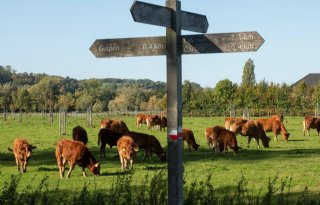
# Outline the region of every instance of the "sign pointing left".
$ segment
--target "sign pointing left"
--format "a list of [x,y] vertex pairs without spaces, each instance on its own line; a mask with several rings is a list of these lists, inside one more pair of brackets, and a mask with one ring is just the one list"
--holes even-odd
[[[133,18],[135,22],[137,22],[155,25],[171,28],[173,27],[172,18],[175,13],[171,8],[161,6],[143,2],[135,1],[132,6],[130,10]],[[181,29],[195,32],[206,33],[209,25],[206,16],[204,15],[183,11],[181,11]]]

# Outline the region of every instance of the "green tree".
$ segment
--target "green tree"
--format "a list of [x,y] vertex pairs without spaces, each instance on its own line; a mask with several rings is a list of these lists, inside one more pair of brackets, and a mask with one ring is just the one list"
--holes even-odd
[[254,70],[255,66],[253,61],[252,59],[248,59],[245,64],[244,67],[243,71],[242,80],[241,86],[244,87],[250,87],[255,86],[256,82],[255,79],[255,75]]
[[223,115],[226,113],[228,113],[229,108],[233,105],[234,105],[234,99],[236,94],[237,88],[237,84],[232,83],[229,79],[224,79],[226,80],[222,80],[217,83],[216,86],[213,91],[214,101],[214,102],[216,106],[216,112]]

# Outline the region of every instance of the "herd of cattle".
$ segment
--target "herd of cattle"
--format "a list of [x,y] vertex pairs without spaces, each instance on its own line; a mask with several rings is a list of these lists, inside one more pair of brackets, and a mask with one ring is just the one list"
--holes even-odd
[[[259,141],[260,139],[264,147],[269,147],[270,138],[266,136],[266,132],[273,132],[274,140],[277,141],[277,135],[281,133],[283,140],[287,142],[290,135],[287,131],[283,123],[283,114],[278,115],[274,115],[268,118],[262,118],[254,120],[249,120],[233,117],[226,117],[224,127],[220,126],[210,127],[205,129],[205,137],[207,141],[208,147],[217,153],[226,153],[229,147],[236,154],[241,147],[238,147],[236,135],[239,134],[243,136],[247,136],[248,142],[248,148],[252,138],[254,138],[259,148]],[[161,161],[166,161],[166,154],[157,138],[152,135],[144,133],[130,131],[125,123],[120,120],[113,120],[106,118],[101,121],[101,128],[98,134],[98,144],[100,147],[100,157],[105,157],[105,150],[107,143],[111,148],[117,145],[122,170],[128,169],[130,164],[130,168],[133,169],[134,160],[135,156],[139,149],[146,150],[142,160],[143,162],[147,156],[151,159],[153,153],[157,155]],[[65,139],[59,140],[56,145],[55,154],[61,179],[64,176],[65,164],[69,162],[69,170],[66,176],[68,179],[76,164],[82,167],[84,177],[86,177],[85,168],[87,167],[92,174],[96,175],[100,175],[100,164],[95,158],[86,145],[88,141],[87,131],[82,126],[77,126],[73,128],[73,140]],[[7,148],[14,153],[18,171],[26,172],[27,164],[32,152],[36,147],[28,143],[26,139],[22,138],[16,138],[13,143],[13,148]],[[137,114],[136,118],[136,124],[137,128],[141,128],[142,124],[147,124],[148,130],[152,130],[155,127],[162,132],[167,126],[167,118],[154,115]],[[310,128],[317,129],[318,136],[320,132],[320,119],[306,115],[303,122],[303,135],[307,131],[310,137]],[[182,133],[183,140],[187,143],[190,151],[196,151],[199,146],[196,141],[192,130],[183,128]]]

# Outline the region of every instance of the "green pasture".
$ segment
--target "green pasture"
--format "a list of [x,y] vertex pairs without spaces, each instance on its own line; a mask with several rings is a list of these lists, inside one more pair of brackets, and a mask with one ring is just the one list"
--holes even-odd
[[[52,124],[46,116],[28,114],[23,116],[22,123],[8,115],[7,121],[0,117],[0,187],[10,180],[11,175],[18,174],[13,154],[6,149],[11,146],[15,137],[24,137],[37,148],[34,152],[26,173],[21,176],[18,191],[23,191],[27,186],[31,189],[36,188],[44,177],[48,175],[48,191],[53,191],[58,185],[60,190],[68,192],[80,191],[84,185],[88,185],[88,190],[101,189],[110,189],[118,175],[132,175],[132,186],[141,186],[146,176],[150,176],[162,170],[166,170],[166,163],[161,162],[155,154],[151,161],[141,162],[144,150],[139,151],[134,167],[134,171],[122,173],[120,167],[120,160],[116,157],[117,151],[116,147],[110,150],[107,146],[106,158],[99,158],[99,148],[97,144],[97,136],[100,128],[99,123],[104,116],[98,115],[93,115],[94,127],[89,128],[85,117],[67,115],[67,134],[63,136],[59,134],[59,127],[58,116],[54,117]],[[290,135],[289,140],[286,144],[279,134],[277,142],[273,141],[273,133],[266,133],[272,140],[269,148],[257,148],[255,141],[252,141],[249,148],[246,147],[247,141],[245,137],[237,136],[238,144],[242,148],[236,156],[231,151],[225,155],[217,155],[208,148],[204,135],[204,128],[224,124],[224,117],[213,117],[209,118],[183,118],[183,127],[193,130],[197,142],[200,146],[198,152],[189,152],[185,144],[183,156],[185,167],[184,177],[187,185],[195,181],[205,181],[209,175],[212,175],[211,181],[215,190],[222,193],[229,189],[234,188],[242,177],[246,179],[248,191],[256,195],[267,191],[268,181],[278,177],[279,182],[290,179],[290,193],[302,193],[307,186],[309,193],[320,194],[320,142],[315,130],[311,130],[311,137],[302,135],[302,123],[303,117],[285,117],[285,125]],[[87,130],[89,139],[88,146],[96,158],[101,164],[101,176],[95,177],[87,170],[88,178],[83,178],[80,167],[76,166],[69,179],[60,179],[54,154],[55,144],[61,138],[71,138],[72,130],[77,125],[83,126]],[[148,131],[145,125],[140,129],[135,128],[135,117],[119,117],[126,123],[131,131],[150,133],[156,136],[165,150],[167,146],[166,133],[158,131]]]

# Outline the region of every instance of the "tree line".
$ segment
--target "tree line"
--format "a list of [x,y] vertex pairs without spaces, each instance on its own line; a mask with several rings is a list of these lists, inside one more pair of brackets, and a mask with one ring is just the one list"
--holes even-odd
[[[0,109],[2,112],[9,111],[14,112],[18,111],[29,112],[56,112],[60,110],[69,111],[86,111],[89,109],[95,112],[108,111],[122,113],[128,113],[128,111],[165,111],[167,98],[166,95],[166,83],[157,81],[157,82],[146,79],[120,79],[112,78],[79,80],[68,77],[54,76],[45,74],[25,73],[18,73],[9,66],[0,66]],[[239,85],[227,79],[221,80],[212,88],[208,87],[203,88],[198,84],[187,80],[183,82],[182,89],[182,96],[183,112],[184,116],[227,116],[232,112],[241,115],[244,109],[248,109],[251,115],[265,115],[282,112],[287,115],[299,115],[312,114],[317,106],[320,98],[320,83],[311,87],[302,82],[295,86],[289,85],[285,83],[280,84],[270,83],[265,80],[256,83],[254,71],[255,66],[252,59],[249,59],[245,62],[243,70],[242,81]]]

